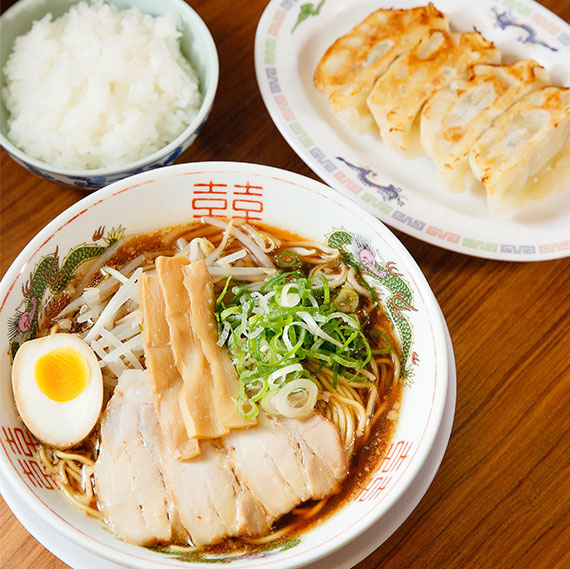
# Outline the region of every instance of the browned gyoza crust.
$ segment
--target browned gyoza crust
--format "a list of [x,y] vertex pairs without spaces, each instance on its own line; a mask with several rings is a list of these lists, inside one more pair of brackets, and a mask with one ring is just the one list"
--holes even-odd
[[500,50],[491,42],[486,41],[478,32],[458,34],[432,29],[416,46],[393,62],[387,72],[378,79],[368,99],[368,105],[380,130],[382,140],[389,146],[409,156],[417,155],[419,150],[419,139],[417,129],[413,129],[414,123],[425,102],[438,90],[446,86],[454,79],[467,72],[471,65],[482,63],[499,63],[501,58]]
[[545,69],[533,60],[522,60],[509,65],[493,65],[485,64],[473,66],[466,77],[454,80],[447,87],[436,92],[426,104],[421,112],[420,135],[423,150],[432,159],[441,180],[450,191],[461,192],[469,188],[473,181],[469,167],[469,154],[480,135],[493,124],[497,117],[523,96],[549,83],[549,74]]
[[570,175],[570,88],[547,86],[528,94],[518,101],[495,121],[494,125],[483,133],[471,152],[470,163],[473,173],[485,187],[490,208],[503,213],[509,213],[519,210],[525,202],[531,199],[539,199],[561,188]]
[[449,30],[449,22],[447,16],[439,11],[431,4],[407,10],[379,9],[353,28],[351,32],[337,39],[327,50],[317,66],[314,76],[314,86],[328,95],[333,112],[352,129],[358,132],[366,132],[374,130],[374,123],[366,105],[366,100],[377,78],[384,74],[390,65],[396,58],[409,50],[431,29]]

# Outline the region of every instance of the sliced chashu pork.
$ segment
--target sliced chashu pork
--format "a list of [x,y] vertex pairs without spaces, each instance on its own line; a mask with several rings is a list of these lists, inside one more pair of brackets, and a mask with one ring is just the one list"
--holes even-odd
[[192,542],[196,545],[202,545],[216,543],[229,536],[256,536],[265,533],[270,529],[273,519],[269,517],[263,508],[254,498],[247,488],[242,486],[227,463],[225,453],[215,443],[208,441],[201,441],[201,455],[189,461],[179,461],[172,455],[157,429],[157,420],[147,383],[142,376],[139,389],[141,410],[140,431],[147,446],[155,450],[155,458],[166,483],[170,496],[181,523],[191,536]]
[[200,453],[198,441],[189,437],[182,412],[181,399],[184,383],[181,375],[176,367],[170,344],[170,332],[165,312],[166,308],[159,280],[157,275],[143,274],[139,281],[139,292],[140,304],[143,317],[143,327],[142,334],[146,365],[150,376],[160,425],[173,455],[183,460],[196,456]]
[[169,541],[174,538],[183,543],[189,540],[196,545],[214,544],[229,536],[257,536],[268,532],[274,519],[235,476],[227,461],[225,450],[212,442],[201,441],[201,456],[181,462],[171,453],[159,424],[148,375],[145,371],[130,370],[122,374],[114,394],[107,407],[102,423],[102,434],[100,454],[96,462],[94,474],[99,506],[109,527],[120,537],[135,544],[148,545]]
[[386,73],[378,79],[367,101],[368,106],[380,130],[380,134],[384,143],[409,157],[417,155],[421,152],[416,118],[427,100],[438,90],[444,87],[467,70],[472,65],[482,63],[499,63],[501,57],[500,50],[492,43],[487,41],[477,32],[472,32],[460,34],[447,32],[443,30],[430,30],[415,47],[395,60]]
[[169,541],[173,535],[168,515],[167,495],[161,473],[154,462],[148,448],[144,444],[138,427],[140,406],[137,388],[141,372],[130,370],[123,373],[112,397],[107,406],[101,425],[101,439],[100,452],[94,468],[95,485],[100,509],[107,523],[115,533],[130,542],[143,545],[150,545],[162,541]]
[[[287,512],[300,503],[310,498],[319,499],[338,491],[348,471],[346,455],[337,428],[320,414],[316,414],[305,420],[278,418],[260,414],[258,428],[245,431],[233,432],[224,439],[232,466],[238,477],[252,492],[256,499],[262,503],[266,510],[276,518]],[[316,441],[315,436],[322,437],[321,441]]]
[[260,414],[258,428],[242,432],[234,432],[225,438],[224,442],[232,466],[238,477],[252,492],[255,497],[275,519],[310,497],[303,473],[303,466],[286,432],[277,428],[274,421]]
[[315,414],[304,420],[281,417],[275,420],[280,428],[286,431],[301,460],[304,475],[308,489],[313,499],[319,499],[338,491],[347,473],[347,458],[338,431],[331,422],[325,419],[319,414]]
[[509,65],[493,65],[483,64],[473,66],[466,77],[453,80],[447,87],[436,92],[426,104],[421,112],[420,135],[421,143],[424,150],[434,163],[440,179],[452,191],[461,192],[468,188],[473,182],[469,166],[469,154],[475,143],[484,130],[490,127],[497,117],[523,96],[530,92],[540,88],[549,82],[549,74],[545,69],[533,60],[522,60]]
[[358,133],[372,132],[375,128],[375,123],[366,104],[366,100],[378,78],[385,73],[392,61],[413,47],[431,29],[441,29],[449,31],[449,22],[447,16],[439,11],[431,3],[426,6],[400,10],[390,9],[380,9],[372,13],[348,33],[335,41],[327,50],[318,64],[313,78],[315,87],[328,95],[331,108],[335,115],[352,130]]
[[184,542],[189,533],[191,542],[197,545],[213,544],[233,536],[256,536],[266,534],[274,521],[305,500],[322,498],[337,491],[347,474],[346,456],[336,427],[318,413],[303,421],[261,416],[258,425],[249,429],[232,430],[226,437],[213,441],[200,441],[201,456],[185,461],[177,460],[170,451],[159,424],[147,371],[128,371],[122,375],[102,421],[102,438],[100,454],[95,466],[95,481],[99,503],[106,521],[116,534],[131,542],[144,545],[169,540],[171,535]]

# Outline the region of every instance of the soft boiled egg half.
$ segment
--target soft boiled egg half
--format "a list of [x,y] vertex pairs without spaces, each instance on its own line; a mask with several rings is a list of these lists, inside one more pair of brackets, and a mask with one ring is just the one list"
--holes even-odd
[[47,445],[60,448],[68,448],[80,442],[90,433],[97,421],[102,407],[103,391],[102,375],[94,351],[78,336],[64,332],[24,342],[18,350],[14,359],[12,371],[12,384],[16,405],[22,419],[32,434]]

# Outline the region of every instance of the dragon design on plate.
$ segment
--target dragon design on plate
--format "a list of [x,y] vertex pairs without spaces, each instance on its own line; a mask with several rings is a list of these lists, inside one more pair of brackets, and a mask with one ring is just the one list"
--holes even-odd
[[[84,243],[71,249],[60,263],[59,247],[56,246],[55,251],[42,257],[32,270],[28,279],[22,287],[23,299],[8,322],[9,346],[9,354],[12,359],[22,343],[36,336],[38,321],[42,307],[56,294],[63,291],[72,278],[79,267],[84,263],[100,255],[109,247],[118,241],[123,236],[124,228],[111,229],[104,237],[104,227],[99,227],[92,236],[93,243]],[[94,242],[104,240],[104,245]]]
[[300,24],[309,17],[319,15],[321,9],[325,2],[325,0],[321,0],[315,7],[312,3],[305,3],[300,6],[300,11],[296,22],[294,26],[291,31],[292,34]]
[[381,185],[370,179],[376,177],[377,173],[373,170],[369,168],[363,168],[351,163],[342,157],[337,155],[336,159],[342,162],[351,169],[356,172],[356,176],[359,182],[377,191],[382,197],[384,201],[390,201],[394,200],[398,206],[404,206],[405,204],[400,195],[402,192],[401,188],[397,187],[392,184],[386,185]]
[[215,563],[223,563],[227,564],[236,561],[245,561],[253,559],[268,557],[295,547],[301,542],[300,537],[286,540],[278,540],[272,543],[261,545],[257,548],[250,551],[225,554],[212,554],[191,549],[187,551],[181,550],[173,550],[165,548],[148,548],[148,549],[169,555],[182,562]]
[[[384,300],[390,318],[400,337],[401,347],[401,378],[405,385],[411,385],[413,377],[412,364],[416,364],[418,360],[418,355],[412,351],[413,339],[413,333],[412,326],[406,312],[411,311],[417,311],[413,304],[413,292],[393,261],[384,262],[380,257],[366,237],[359,235],[355,235],[343,229],[339,229],[328,235],[327,245],[338,249],[341,253],[344,261],[356,271],[373,294],[377,296],[379,291],[385,295]],[[364,275],[368,275],[371,279],[364,280]]]
[[523,44],[531,44],[541,46],[546,48],[553,52],[557,52],[558,49],[548,44],[538,37],[536,30],[531,26],[529,24],[517,21],[509,11],[500,12],[497,8],[492,8],[491,11],[495,14],[496,22],[495,26],[503,30],[504,30],[510,27],[518,29],[524,32],[516,39]]

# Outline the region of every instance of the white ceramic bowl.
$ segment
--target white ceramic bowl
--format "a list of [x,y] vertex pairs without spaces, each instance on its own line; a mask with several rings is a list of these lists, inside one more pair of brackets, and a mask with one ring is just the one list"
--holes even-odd
[[30,338],[29,323],[48,294],[44,268],[49,265],[52,275],[65,275],[65,260],[72,249],[104,244],[104,237],[121,226],[130,234],[186,222],[205,215],[244,217],[287,229],[312,239],[323,241],[333,232],[343,230],[364,271],[372,275],[385,303],[396,307],[401,321],[399,328],[411,342],[404,347],[403,368],[413,371],[413,381],[404,389],[400,418],[384,460],[378,463],[366,487],[335,514],[301,536],[299,540],[261,552],[254,559],[246,555],[222,556],[219,562],[237,567],[281,569],[304,566],[331,553],[357,537],[380,520],[415,480],[431,451],[440,429],[448,385],[448,350],[444,327],[436,300],[419,268],[398,240],[382,223],[349,200],[320,183],[298,175],[269,167],[239,163],[212,162],[176,165],[140,174],[115,183],[89,195],[56,218],[35,237],[14,262],[0,283],[0,467],[11,493],[20,497],[35,516],[70,540],[97,555],[129,567],[201,567],[208,558],[186,561],[122,542],[96,521],[86,517],[69,504],[33,464],[29,435],[19,419],[13,402],[10,378],[10,347]]
[[[218,86],[219,64],[215,43],[205,23],[191,7],[182,0],[105,0],[110,4],[122,9],[135,8],[155,16],[168,14],[174,18],[182,35],[180,42],[183,55],[191,62],[199,77],[202,104],[197,114],[185,130],[171,142],[159,150],[134,162],[114,167],[88,170],[56,167],[27,155],[6,137],[8,113],[2,100],[0,104],[0,144],[13,159],[32,173],[58,183],[90,190],[96,189],[128,176],[172,163],[193,143],[210,113]],[[4,84],[2,70],[11,51],[15,38],[29,31],[34,21],[51,12],[55,19],[60,16],[80,0],[20,0],[0,17],[0,84]]]

